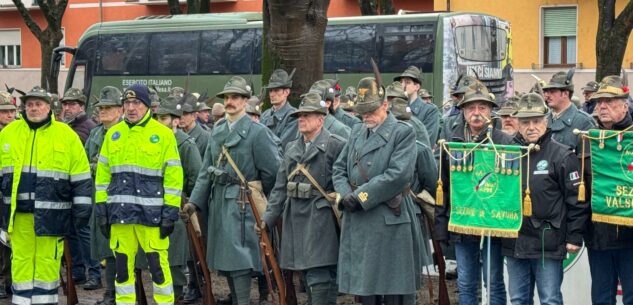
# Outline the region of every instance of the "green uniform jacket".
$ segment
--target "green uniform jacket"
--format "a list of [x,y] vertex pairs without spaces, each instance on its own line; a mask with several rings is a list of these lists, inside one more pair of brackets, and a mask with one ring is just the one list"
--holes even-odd
[[430,147],[431,145],[429,135],[425,125],[417,118],[413,116],[407,121],[406,122],[413,126],[415,132],[416,138],[416,140],[421,142],[426,145]]
[[338,107],[335,111],[333,115],[335,118],[347,126],[351,129],[357,124],[362,122],[361,121],[361,120],[355,116],[347,112],[340,107]]
[[[198,173],[201,166],[201,158],[194,140],[180,129],[175,134],[178,150],[180,155],[184,178],[183,187],[183,195],[188,196],[193,190]],[[168,258],[170,266],[184,266],[189,256],[189,243],[185,225],[180,218],[175,223],[174,231],[170,236],[170,244],[168,250]]]
[[[91,236],[90,243],[91,257],[95,260],[101,260],[109,257],[113,257],[113,253],[109,246],[109,240],[104,237],[99,228],[96,221],[96,212],[94,209],[90,221],[90,232]],[[100,124],[91,130],[85,145],[86,154],[87,154],[93,178],[95,174],[100,150],[104,140],[105,135],[107,131],[103,124]],[[94,191],[93,193],[93,205],[94,203]]]
[[595,127],[595,123],[592,117],[583,111],[577,109],[576,105],[572,104],[556,119],[554,119],[551,110],[548,116],[548,126],[551,130],[553,139],[562,144],[569,146],[577,155],[581,155],[580,141],[580,136],[572,134],[574,129],[578,129],[582,131],[585,131]]
[[332,165],[345,145],[345,140],[322,129],[307,150],[302,138],[289,143],[282,163],[277,175],[275,186],[272,190],[266,212],[263,217],[268,227],[273,227],[277,219],[281,216],[283,220],[282,229],[280,264],[282,269],[297,270],[306,270],[311,268],[336,265],[338,257],[338,235],[331,205],[310,182],[307,177],[300,173],[294,176],[290,182],[307,184],[312,186],[310,190],[310,198],[287,197],[288,175],[296,168],[297,164],[304,164],[310,173],[327,193],[335,192],[332,181]]
[[271,131],[261,124],[252,122],[248,116],[244,115],[234,123],[230,130],[228,120],[223,121],[214,127],[198,178],[189,201],[202,210],[208,209],[207,260],[210,269],[222,271],[255,270],[261,270],[261,265],[258,238],[253,228],[255,221],[251,208],[248,204],[242,206],[237,200],[240,194],[240,186],[231,182],[222,185],[215,175],[209,173],[208,168],[213,165],[226,171],[233,181],[237,176],[228,162],[224,161],[216,165],[223,144],[229,150],[230,154],[242,173],[248,181],[261,180],[265,195],[269,193],[275,182],[275,177],[280,165],[281,157]]
[[[362,210],[353,213],[343,212],[337,280],[340,292],[363,296],[387,294],[414,294],[419,285],[419,257],[414,250],[421,246],[414,244],[415,236],[414,227],[420,228],[416,215],[412,214],[412,200],[406,195],[401,202],[401,214],[397,217],[385,203],[404,191],[412,180],[416,155],[415,136],[412,126],[404,122],[398,122],[390,113],[383,124],[367,138],[369,130],[362,123],[355,127],[349,140],[333,167],[333,178],[335,190],[343,197],[353,191],[362,201]],[[364,180],[357,164],[361,164],[370,182]],[[352,190],[351,185],[359,186],[356,190]]]
[[200,156],[203,158],[204,156],[210,133],[206,131],[202,128],[198,122],[196,122],[196,126],[191,130],[187,133],[195,142],[199,152]]
[[419,96],[417,99],[410,103],[410,107],[412,112],[425,126],[427,130],[431,143],[436,143],[438,139],[440,127],[440,121],[441,115],[439,110],[436,105],[423,102]]
[[[417,194],[425,190],[435,198],[435,189],[437,186],[437,165],[430,147],[419,141],[416,141],[416,147],[418,152],[415,164],[415,170],[413,176],[413,181],[411,184],[411,189],[413,193]],[[420,229],[422,236],[421,240],[420,257],[422,261],[422,266],[426,266],[433,263],[433,259],[431,247],[428,241],[431,239],[431,234],[428,227],[433,225],[433,219],[426,219],[422,214],[422,210],[417,202],[414,206],[415,212],[420,219]]]
[[337,120],[334,116],[327,114],[329,115],[326,115],[324,123],[323,128],[327,130],[332,134],[338,135],[339,136],[345,139],[348,139],[350,135],[351,129],[351,128]]
[[281,149],[284,151],[289,142],[299,138],[297,119],[291,115],[296,109],[287,100],[285,105],[277,111],[273,111],[272,107],[263,112],[260,119],[261,124],[269,128],[281,141]]

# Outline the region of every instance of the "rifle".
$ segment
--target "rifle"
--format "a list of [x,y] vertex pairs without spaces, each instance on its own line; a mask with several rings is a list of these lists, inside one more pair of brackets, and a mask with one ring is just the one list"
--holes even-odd
[[434,236],[434,231],[433,227],[430,223],[429,217],[424,213],[422,213],[425,217],[427,219],[426,224],[432,239],[432,243],[434,250],[434,259],[437,264],[438,268],[439,277],[438,298],[438,305],[450,305],[450,301],[447,288],[446,281],[446,276],[445,272],[446,270],[445,262],[442,249],[439,241],[436,240]]
[[[260,246],[262,258],[263,272],[266,278],[270,290],[272,291],[272,280],[268,270],[269,270],[268,266],[269,264],[273,272],[274,280],[277,286],[279,295],[279,305],[287,305],[286,298],[286,287],[282,273],[275,256],[273,252],[274,250],[268,234],[268,229],[262,231],[259,237],[260,239]],[[222,146],[222,150],[221,154],[225,156],[227,160],[239,178],[240,182],[240,187],[242,190],[241,197],[245,196],[251,209],[256,222],[256,225],[261,228],[262,221],[252,196],[252,191],[247,181],[239,169],[230,155],[226,147]]]
[[136,293],[137,305],[148,305],[146,293],[145,292],[143,283],[142,278],[142,271],[139,267],[134,269],[135,279],[135,291]]
[[65,263],[66,272],[67,280],[68,281],[64,282],[63,277],[60,277],[62,283],[63,291],[66,296],[68,305],[75,305],[79,303],[74,281],[72,277],[72,258],[70,252],[70,248],[67,239],[64,239],[64,248],[63,255]]
[[[198,279],[199,288],[203,295],[203,305],[216,305],[214,295],[212,289],[212,285],[210,273],[206,261],[206,255],[201,238],[201,230],[196,213],[191,213],[189,220],[185,223],[188,236],[191,242],[193,250],[194,269],[193,272]],[[195,265],[199,266],[202,272],[202,279],[200,278]],[[186,199],[183,196],[182,201],[182,207],[186,203]]]
[[[293,274],[294,274],[292,270],[282,270],[283,275],[286,288],[286,299],[287,305],[297,305],[298,303],[296,293],[296,291],[293,280]],[[279,238],[279,244],[281,244],[282,228],[281,222],[276,222],[276,226]],[[279,247],[277,250],[279,251]]]

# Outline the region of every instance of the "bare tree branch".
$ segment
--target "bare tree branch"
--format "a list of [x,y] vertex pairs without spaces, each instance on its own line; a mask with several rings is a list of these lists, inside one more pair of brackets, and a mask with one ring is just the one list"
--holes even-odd
[[633,1],[629,1],[629,2],[615,20],[616,27],[617,26],[621,26],[625,29],[626,29],[630,32],[633,27]]
[[42,35],[42,30],[33,19],[21,0],[12,0],[18,11],[21,16],[29,29],[38,40],[39,40]]

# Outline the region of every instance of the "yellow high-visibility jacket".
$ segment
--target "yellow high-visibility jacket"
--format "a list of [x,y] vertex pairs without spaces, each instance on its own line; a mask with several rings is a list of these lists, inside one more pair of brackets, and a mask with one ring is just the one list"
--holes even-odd
[[151,118],[151,114],[149,110],[139,123],[132,125],[125,121],[119,123],[109,129],[105,136],[98,160],[95,182],[95,192],[96,212],[98,217],[107,217],[110,224],[140,224],[148,226],[159,226],[163,219],[175,222],[178,218],[183,182],[183,173],[174,132]]
[[56,121],[53,116],[50,122],[36,129],[31,129],[25,120],[15,120],[0,131],[0,165],[2,172],[2,182],[0,188],[2,195],[2,210],[3,218],[2,227],[11,233],[13,229],[13,221],[16,212],[29,212],[34,214],[35,233],[39,236],[62,236],[67,234],[74,218],[89,218],[92,210],[92,182],[88,160],[79,137],[68,125]]

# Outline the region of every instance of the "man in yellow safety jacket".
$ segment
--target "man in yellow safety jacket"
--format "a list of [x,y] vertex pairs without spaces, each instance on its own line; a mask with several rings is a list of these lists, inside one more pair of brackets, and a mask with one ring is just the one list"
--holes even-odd
[[174,304],[174,295],[172,281],[167,255],[169,244],[168,236],[174,231],[174,223],[177,219],[181,198],[183,175],[174,132],[151,118],[149,91],[146,85],[134,84],[125,90],[123,95],[125,119],[108,130],[98,160],[95,184],[95,196],[97,221],[104,236],[110,239],[110,247],[114,253],[116,261],[116,272],[115,287],[117,304],[136,304],[134,270],[135,258],[139,245],[145,251],[153,283],[154,299],[158,304]]
[[36,87],[20,98],[25,105],[25,110],[22,114],[23,119],[12,122],[0,131],[0,166],[2,170],[1,191],[3,195],[2,212],[2,228],[8,230],[13,249],[12,262],[12,274],[13,304],[56,304],[58,299],[59,274],[65,236],[73,223],[77,229],[87,226],[91,211],[91,191],[92,185],[88,160],[79,137],[68,125],[56,121],[51,111],[51,97],[43,88]]

